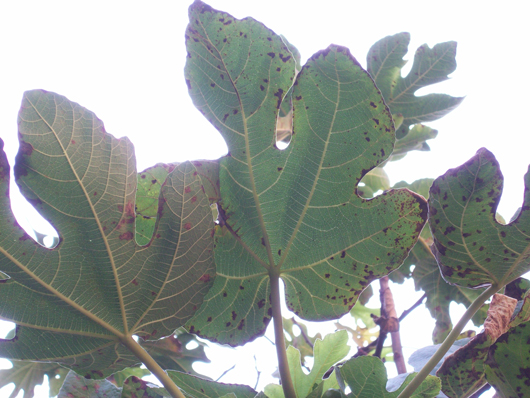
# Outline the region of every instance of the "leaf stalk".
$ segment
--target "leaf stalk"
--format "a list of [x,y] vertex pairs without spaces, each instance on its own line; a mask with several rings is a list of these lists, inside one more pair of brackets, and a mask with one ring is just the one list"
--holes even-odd
[[273,323],[274,327],[275,343],[277,354],[280,377],[281,383],[285,398],[297,398],[296,394],[290,373],[286,350],[282,316],[281,312],[279,283],[280,279],[277,269],[270,273],[271,293],[271,300]]
[[140,359],[150,372],[155,375],[164,387],[173,398],[186,398],[171,378],[149,354],[148,352],[129,335],[121,339],[121,342],[139,359]]
[[493,284],[477,297],[469,307],[450,333],[443,342],[435,353],[430,359],[416,375],[412,381],[408,384],[398,397],[399,398],[409,398],[445,355],[459,336],[465,326],[471,319],[475,313],[479,310],[486,300],[499,290],[500,288],[498,284]]

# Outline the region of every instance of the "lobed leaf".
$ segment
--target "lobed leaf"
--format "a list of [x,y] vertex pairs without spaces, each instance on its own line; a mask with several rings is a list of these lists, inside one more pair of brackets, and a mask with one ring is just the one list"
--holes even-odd
[[530,382],[530,346],[528,342],[530,338],[530,324],[527,322],[520,324],[510,330],[499,338],[490,348],[487,358],[484,363],[484,368],[487,380],[503,397],[510,398],[524,398],[528,393]]
[[501,287],[530,270],[530,214],[529,210],[530,198],[530,171],[525,175],[525,195],[522,210],[517,218],[508,225],[503,225],[496,221],[496,212],[502,191],[503,180],[498,163],[492,153],[483,147],[471,159],[461,166],[450,170],[435,180],[430,190],[429,207],[429,224],[434,240],[432,250],[445,280],[452,284],[473,288],[494,284]]
[[492,299],[488,313],[488,317],[484,324],[484,330],[471,339],[466,345],[462,347],[446,358],[436,374],[442,380],[442,391],[449,396],[467,397],[477,391],[486,383],[486,379],[484,371],[484,361],[491,347],[499,337],[509,329],[510,319],[514,311],[517,302],[515,299],[499,294],[495,294]]
[[[416,290],[423,290],[427,295],[426,306],[436,323],[432,335],[434,345],[435,344],[441,343],[452,329],[452,322],[449,311],[451,302],[462,304],[467,308],[480,295],[480,291],[476,290],[448,284],[442,277],[437,263],[432,253],[425,240],[421,238],[411,252],[403,265],[416,265],[412,274]],[[482,325],[487,315],[488,306],[484,305],[476,312],[472,318],[473,323],[477,326]]]
[[212,221],[210,207],[195,166],[188,162],[179,165],[168,176],[161,190],[154,236],[149,245],[141,247],[134,242],[135,200],[137,178],[133,147],[127,138],[117,139],[106,133],[102,123],[93,113],[57,94],[37,90],[25,93],[19,117],[20,148],[16,159],[15,178],[23,194],[59,232],[61,242],[53,249],[47,249],[34,242],[16,223],[9,204],[9,166],[4,152],[0,151],[0,185],[2,190],[0,209],[0,270],[10,278],[0,284],[0,317],[17,323],[16,337],[0,340],[0,356],[12,359],[54,361],[90,378],[101,378],[139,362],[120,342],[134,334],[146,339],[163,337],[172,333],[193,315],[213,281],[215,274],[212,255]]
[[[287,306],[302,318],[310,320],[334,319],[349,311],[364,288],[373,280],[388,273],[400,265],[421,231],[426,211],[424,199],[406,190],[389,191],[371,200],[364,200],[355,194],[356,186],[366,173],[389,157],[395,138],[390,114],[376,86],[345,47],[332,46],[312,56],[297,76],[293,87],[295,65],[291,53],[279,36],[251,18],[237,20],[228,14],[214,10],[200,1],[190,6],[190,21],[186,37],[188,56],[185,74],[190,94],[196,106],[221,133],[227,142],[230,155],[220,160],[220,223],[215,236],[215,258],[218,276],[198,314],[188,323],[189,331],[233,346],[251,340],[263,332],[271,318],[269,277],[280,275],[286,285]],[[291,86],[293,102],[293,136],[286,150],[277,150],[275,132],[278,109]]]
[[[406,63],[403,59],[407,52],[411,34],[403,32],[383,38],[372,46],[367,57],[367,69],[374,79],[393,115],[399,115],[404,118],[397,132],[397,148],[402,144],[410,149],[428,150],[428,146],[424,141],[436,137],[436,131],[424,126],[414,126],[411,131],[409,126],[439,119],[457,107],[462,101],[463,97],[453,97],[443,94],[430,94],[416,97],[415,92],[419,89],[448,79],[448,75],[456,69],[456,42],[437,43],[432,49],[425,44],[419,47],[416,52],[411,70],[406,77],[401,77],[401,70]],[[408,144],[413,140],[417,140],[419,147]]]
[[[333,374],[326,380],[322,379],[325,373],[334,365],[345,357],[348,353],[350,349],[347,344],[348,338],[348,334],[344,331],[340,331],[327,335],[323,339],[317,339],[314,346],[314,362],[310,372],[306,375],[301,366],[301,361],[300,352],[292,346],[289,346],[287,350],[287,357],[290,371],[295,391],[298,397],[310,397],[314,396],[320,398],[323,392],[324,387],[329,388],[337,387],[335,377]],[[281,386],[274,384],[270,384],[265,387],[265,393],[272,398],[283,398],[284,394]]]
[[44,376],[48,376],[49,382],[49,396],[53,396],[57,395],[59,388],[56,387],[62,384],[66,375],[68,370],[54,363],[43,363],[24,361],[12,361],[12,368],[8,369],[0,369],[0,388],[12,383],[16,386],[8,398],[14,398],[19,395],[19,391],[24,391],[23,398],[33,398],[35,386],[43,384]]
[[[401,392],[412,380],[415,374],[408,375],[405,380],[397,390],[390,392],[386,389],[388,379],[386,369],[383,363],[379,358],[371,356],[360,356],[362,357],[353,358],[337,368],[339,383],[342,383],[341,389],[343,393],[346,385],[350,387],[352,393],[346,394],[346,398],[396,398]],[[423,398],[436,397],[440,390],[440,381],[437,377],[429,375],[420,385],[410,397]]]

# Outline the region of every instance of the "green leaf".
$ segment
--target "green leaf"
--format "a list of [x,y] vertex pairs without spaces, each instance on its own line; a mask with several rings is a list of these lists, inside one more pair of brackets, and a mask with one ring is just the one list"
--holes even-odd
[[100,380],[91,380],[78,375],[74,372],[70,371],[66,377],[63,385],[60,390],[57,398],[64,398],[79,397],[80,392],[86,396],[92,398],[120,398],[122,389],[117,387],[112,383],[106,379]]
[[[352,392],[346,395],[347,398],[396,398],[401,392],[413,379],[415,374],[408,375],[402,385],[395,391],[391,392],[387,391],[386,386],[388,380],[385,366],[379,358],[371,356],[363,356],[351,359],[339,367],[337,377],[342,385],[341,389],[343,392],[346,383],[350,388]],[[431,376],[427,377],[410,397],[425,398],[435,397],[440,392],[440,381],[437,377]]]
[[158,201],[161,187],[169,173],[177,166],[175,165],[158,164],[138,174],[136,198],[136,219],[135,223],[136,235],[136,240],[139,245],[147,245],[152,238],[158,213]]
[[[321,333],[317,333],[314,337],[309,336],[306,325],[300,322],[295,321],[294,317],[289,319],[283,318],[284,333],[290,337],[290,341],[286,339],[286,348],[290,344],[300,352],[300,362],[303,364],[305,360],[306,356],[313,357],[314,353],[313,348],[315,343],[318,339],[322,339]],[[300,333],[297,335],[294,333],[293,328],[296,325],[300,329]]]
[[212,255],[212,222],[210,206],[194,166],[188,162],[179,165],[168,176],[160,195],[155,237],[148,246],[139,247],[134,240],[135,200],[137,178],[133,147],[127,138],[117,139],[106,133],[102,123],[93,113],[60,95],[43,91],[25,92],[19,118],[20,149],[16,159],[15,172],[16,180],[24,195],[46,219],[52,223],[60,234],[60,244],[51,250],[36,244],[17,224],[10,208],[8,193],[9,167],[4,151],[0,151],[0,212],[0,269],[11,278],[1,285],[0,317],[18,324],[15,338],[0,341],[0,357],[56,362],[90,378],[102,378],[139,362],[120,342],[134,334],[146,339],[168,336],[195,312],[212,283],[215,274]]
[[437,43],[432,49],[425,44],[419,47],[416,52],[411,70],[406,77],[401,77],[401,70],[406,63],[403,59],[407,52],[410,39],[410,33],[400,33],[395,35],[386,37],[375,43],[369,51],[367,58],[367,70],[373,77],[393,115],[401,114],[404,119],[397,135],[397,139],[403,139],[409,132],[409,125],[436,120],[447,114],[462,102],[463,97],[453,97],[443,94],[430,94],[418,97],[414,93],[419,89],[448,79],[448,75],[456,69],[456,42]]
[[530,171],[525,176],[525,197],[520,216],[508,225],[501,225],[494,219],[502,191],[503,179],[498,164],[493,154],[482,147],[474,157],[461,166],[450,170],[435,180],[430,190],[429,207],[429,225],[434,238],[433,251],[444,277],[449,283],[467,287],[479,287],[492,284],[501,287],[530,270],[530,179]]
[[[452,329],[452,322],[449,310],[451,301],[464,305],[467,308],[480,295],[480,291],[449,284],[442,278],[438,265],[430,249],[424,240],[421,238],[411,252],[404,264],[404,266],[416,265],[412,274],[416,290],[423,290],[427,295],[426,307],[428,308],[431,315],[436,322],[432,335],[433,343],[437,344],[442,342]],[[486,318],[488,306],[484,305],[473,315],[472,320],[476,326],[481,326]]]
[[180,388],[186,397],[195,398],[207,398],[220,397],[232,393],[238,398],[254,398],[257,394],[257,392],[249,386],[236,384],[225,384],[203,379],[195,376],[174,371],[169,371],[167,372],[170,377]]
[[413,126],[403,138],[397,140],[392,155],[392,157],[407,153],[414,150],[423,151],[429,151],[430,149],[429,145],[425,141],[436,138],[438,131],[431,128],[427,126],[421,124],[417,124]]
[[511,317],[514,311],[517,302],[515,299],[499,294],[495,294],[492,299],[488,313],[488,317],[485,322],[483,331],[470,339],[468,343],[446,358],[436,374],[442,380],[442,390],[447,396],[467,397],[477,391],[486,383],[486,379],[484,371],[484,361],[491,347],[499,337],[508,330]]
[[[305,374],[301,366],[300,352],[292,346],[288,346],[287,353],[289,367],[295,391],[298,397],[306,397],[323,382],[322,377],[329,368],[344,358],[348,353],[350,349],[347,344],[348,338],[346,331],[339,331],[325,336],[323,340],[317,339],[314,346],[314,363],[309,374]],[[282,388],[277,385],[271,384],[265,387],[265,392],[270,398],[284,397]]]
[[[210,361],[207,357],[204,350],[205,344],[197,340],[195,336],[188,333],[175,334],[165,338],[153,341],[141,341],[140,343],[145,350],[149,353],[164,370],[169,369],[191,374],[197,375],[192,366],[194,362],[204,362],[209,363]],[[197,347],[190,350],[186,345],[192,341],[197,343]]]
[[[0,388],[14,382],[15,388],[8,398],[13,398],[17,396],[22,389],[24,391],[23,398],[33,398],[35,386],[43,384],[44,376],[48,376],[49,382],[49,396],[56,396],[60,386],[63,382],[68,370],[54,363],[43,363],[24,361],[12,361],[12,368],[8,369],[0,369]],[[55,378],[58,374],[59,378]]]
[[386,173],[382,167],[377,167],[368,172],[364,177],[361,182],[365,186],[359,186],[357,189],[357,194],[364,198],[372,198],[376,192],[380,190],[383,191],[390,189],[389,178]]
[[414,243],[422,227],[426,209],[423,199],[407,191],[389,191],[371,200],[364,200],[355,194],[356,187],[365,174],[386,159],[392,151],[394,138],[391,116],[371,78],[358,64],[346,48],[334,46],[313,55],[297,76],[293,89],[294,131],[290,145],[284,151],[276,148],[275,132],[278,108],[293,82],[295,66],[289,51],[279,36],[251,18],[237,20],[228,14],[216,11],[200,2],[195,2],[190,8],[190,22],[187,32],[188,57],[185,72],[190,94],[196,106],[221,133],[227,142],[230,155],[220,160],[220,226],[216,230],[215,256],[218,276],[202,307],[188,325],[190,331],[220,342],[236,345],[250,340],[263,333],[271,318],[269,275],[282,278],[285,284],[288,307],[303,319],[312,320],[334,319],[349,311],[362,291],[369,283],[399,266]]
[[142,368],[138,366],[138,367],[127,368],[119,372],[117,372],[107,378],[107,380],[119,387],[123,387],[124,383],[129,377],[134,376],[140,379],[143,377],[152,374],[149,370]]
[[[175,169],[180,163],[168,164],[159,163],[149,168],[138,174],[136,201],[136,240],[139,245],[146,245],[151,239],[154,230],[158,212],[160,190],[169,173]],[[219,186],[219,165],[217,160],[197,160],[191,162],[195,168],[197,174],[200,178],[203,185],[204,191],[211,204],[215,203],[220,199]]]

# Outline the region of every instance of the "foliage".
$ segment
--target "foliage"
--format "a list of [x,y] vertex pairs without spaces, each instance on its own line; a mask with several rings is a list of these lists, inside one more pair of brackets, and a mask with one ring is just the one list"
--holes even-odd
[[[463,165],[436,179],[397,184],[392,188],[383,167],[414,150],[428,150],[427,140],[434,139],[438,132],[423,124],[446,115],[463,100],[443,94],[415,95],[416,90],[444,80],[456,69],[454,41],[418,48],[409,75],[400,76],[410,37],[406,32],[383,38],[369,50],[366,72],[345,47],[333,45],[311,56],[303,66],[295,46],[252,18],[238,20],[197,0],[189,9],[190,22],[186,31],[187,59],[185,78],[193,103],[223,136],[230,152],[221,159],[157,165],[137,174],[133,147],[127,138],[115,139],[92,112],[58,94],[37,90],[25,92],[18,122],[20,146],[14,167],[15,180],[25,197],[60,232],[56,247],[44,248],[19,227],[9,207],[10,168],[0,139],[0,296],[0,317],[18,324],[14,334],[0,340],[0,356],[14,360],[14,368],[1,372],[0,386],[12,382],[29,397],[45,375],[65,374],[62,366],[71,369],[58,396],[155,397],[231,397],[308,398],[431,397],[444,393],[468,398],[489,382],[502,397],[523,396],[528,379],[529,283],[517,278],[530,270],[530,171],[526,176],[525,203],[509,225],[498,221],[496,211],[502,189],[502,175],[494,156],[484,148]],[[369,283],[387,275],[398,283],[410,277],[426,295],[426,305],[437,322],[432,338],[441,345],[420,350],[411,359],[416,371],[388,381],[382,358],[386,332],[374,334],[376,321],[389,315],[363,307],[374,290]],[[207,361],[201,341],[196,349],[185,348],[197,335],[235,347],[261,336],[272,318],[281,384],[268,385],[262,393],[246,385],[223,384],[193,375],[193,361]],[[285,321],[281,315],[280,278],[285,285],[287,306],[302,320],[334,320],[349,312],[366,327],[349,328],[359,352],[348,359],[347,331],[311,338],[300,321]],[[484,325],[484,333],[456,342],[468,320]],[[448,310],[451,300],[469,307],[454,327]],[[163,389],[139,378],[147,372],[137,366],[142,363],[161,381]],[[313,362],[307,373],[301,366],[312,356]],[[374,356],[361,349],[374,344]],[[486,316],[484,302],[494,296]],[[395,362],[400,357],[392,335]],[[291,346],[286,348],[286,335],[291,335]],[[294,322],[303,334],[295,336]],[[494,294],[506,286],[506,295]],[[428,218],[430,230],[422,230]]]

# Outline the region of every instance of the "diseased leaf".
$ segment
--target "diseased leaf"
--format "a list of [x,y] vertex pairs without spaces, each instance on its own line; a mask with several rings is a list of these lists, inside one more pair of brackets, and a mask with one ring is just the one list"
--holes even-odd
[[[351,359],[339,367],[337,376],[341,385],[342,382],[341,390],[344,391],[346,385],[350,386],[351,392],[345,396],[348,398],[396,398],[401,392],[412,380],[415,374],[408,375],[403,383],[397,390],[390,392],[386,389],[388,379],[386,369],[383,363],[379,358],[371,356],[363,356]],[[436,397],[440,390],[440,380],[434,376],[428,376],[410,397],[425,398]]]
[[136,198],[136,217],[135,226],[137,243],[142,246],[148,244],[152,237],[158,213],[158,201],[161,187],[169,173],[176,167],[176,163],[172,165],[158,164],[149,168],[138,174]]
[[141,379],[143,377],[152,374],[149,370],[142,368],[138,366],[138,367],[127,368],[121,371],[114,373],[106,379],[114,384],[118,387],[123,387],[124,383],[129,377],[134,376]]
[[203,379],[192,375],[174,371],[168,371],[167,373],[174,382],[179,386],[186,397],[195,398],[207,398],[220,397],[232,393],[238,398],[254,398],[257,394],[257,392],[249,386],[236,384],[226,384]]
[[122,389],[117,387],[112,383],[106,379],[98,380],[91,380],[78,375],[74,372],[70,371],[66,377],[63,385],[60,390],[57,398],[67,398],[78,397],[81,390],[87,397],[94,398],[120,398]]
[[120,398],[158,398],[171,397],[171,395],[164,389],[152,384],[145,381],[135,376],[130,376],[132,377],[127,378],[123,384],[122,392]]
[[165,337],[182,325],[196,311],[215,276],[212,254],[212,222],[210,206],[195,167],[189,162],[179,165],[168,176],[161,190],[154,238],[148,246],[139,247],[135,241],[135,198],[137,182],[133,147],[127,138],[117,139],[106,133],[102,123],[93,113],[60,95],[38,90],[25,93],[19,117],[20,148],[16,159],[15,172],[16,180],[23,194],[45,218],[53,224],[60,235],[60,244],[51,250],[38,245],[18,226],[11,211],[8,194],[9,166],[4,152],[0,151],[0,201],[0,269],[11,278],[0,285],[0,311],[0,317],[18,324],[15,338],[0,340],[0,357],[57,362],[89,378],[102,378],[139,362],[121,343],[134,334],[146,339]]
[[503,179],[498,164],[493,154],[482,147],[474,157],[459,167],[450,170],[435,180],[430,190],[429,207],[429,225],[434,238],[432,249],[444,277],[449,283],[472,288],[495,284],[501,287],[530,270],[530,173],[525,176],[525,195],[522,210],[517,219],[506,225],[500,224],[494,219],[502,191]]
[[[452,322],[449,310],[451,301],[464,305],[467,308],[480,295],[480,291],[448,284],[442,277],[437,263],[430,249],[424,240],[420,238],[402,267],[410,267],[410,265],[416,265],[412,274],[416,290],[423,290],[427,295],[426,307],[428,308],[431,315],[436,321],[432,336],[433,342],[435,344],[441,343],[452,329]],[[481,326],[486,318],[488,306],[484,305],[473,315],[472,320],[476,326]]]
[[[210,361],[207,357],[204,350],[205,344],[197,340],[195,336],[188,333],[181,333],[172,335],[165,338],[153,341],[141,341],[140,343],[145,350],[149,353],[164,370],[174,370],[186,373],[198,375],[193,368],[193,363],[198,361],[209,363]],[[187,344],[192,341],[196,342],[199,345],[191,350],[187,348]]]
[[145,381],[135,376],[128,377],[124,382],[122,387],[118,387],[108,380],[93,380],[84,378],[71,371],[67,375],[64,383],[59,392],[58,398],[87,397],[92,398],[162,398],[171,397],[166,390]]
[[[181,163],[167,164],[160,163],[149,168],[138,174],[136,201],[136,240],[139,245],[146,245],[150,240],[153,234],[157,217],[159,204],[159,194],[162,186],[169,173]],[[217,203],[220,199],[219,186],[219,165],[217,160],[197,160],[191,162],[196,169],[196,173],[200,178],[205,192],[211,204]]]
[[275,133],[278,110],[295,77],[295,66],[290,52],[279,36],[251,18],[238,20],[226,13],[216,11],[199,1],[190,6],[190,21],[186,36],[188,55],[185,73],[190,94],[196,106],[221,133],[227,142],[230,155],[220,160],[220,224],[216,231],[215,256],[218,276],[202,307],[188,325],[190,331],[220,342],[236,345],[250,340],[263,333],[271,318],[269,278],[280,275],[284,282],[288,307],[303,319],[314,320],[334,319],[349,311],[364,288],[373,280],[387,274],[400,265],[421,231],[426,211],[424,200],[406,190],[389,191],[371,200],[365,200],[356,195],[356,187],[365,174],[389,157],[395,139],[391,115],[373,81],[344,47],[332,46],[312,56],[297,76],[293,88],[293,137],[285,150],[277,150]]
[[499,338],[491,347],[484,365],[487,381],[496,389],[500,396],[508,398],[525,398],[528,394],[530,383],[530,344],[528,344],[530,337],[530,323],[524,322],[513,328]]
[[12,383],[16,386],[8,398],[14,398],[18,395],[20,391],[24,391],[23,398],[33,398],[35,386],[43,384],[44,376],[48,376],[49,382],[49,396],[55,396],[58,392],[57,383],[60,387],[64,380],[68,370],[55,363],[43,363],[24,361],[12,361],[12,368],[8,369],[0,369],[0,388]]
[[466,345],[462,347],[446,358],[436,374],[442,380],[442,390],[447,396],[467,397],[477,391],[486,383],[486,379],[484,371],[484,361],[491,347],[499,337],[508,330],[511,317],[514,311],[517,302],[515,299],[499,294],[495,294],[492,299],[488,313],[488,317],[484,323],[484,330],[471,339]]

